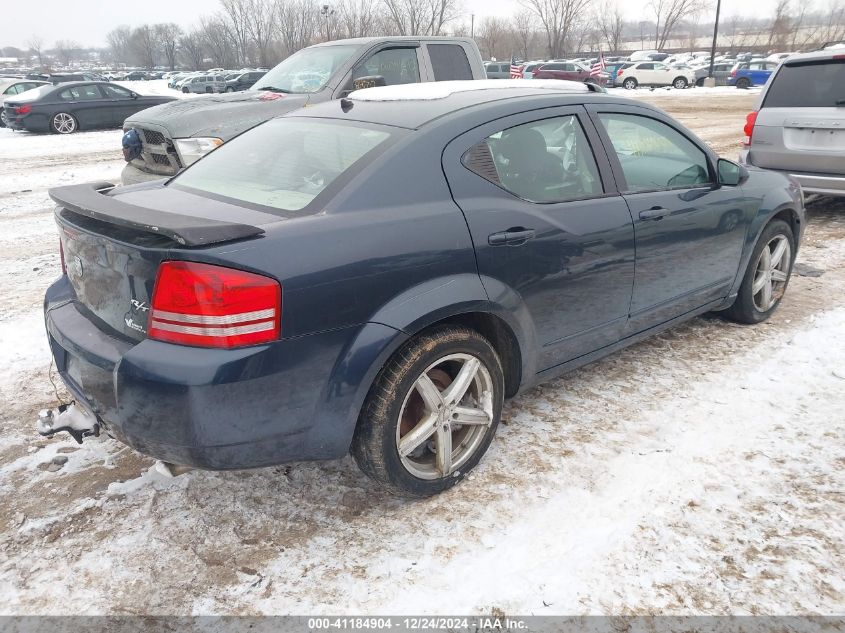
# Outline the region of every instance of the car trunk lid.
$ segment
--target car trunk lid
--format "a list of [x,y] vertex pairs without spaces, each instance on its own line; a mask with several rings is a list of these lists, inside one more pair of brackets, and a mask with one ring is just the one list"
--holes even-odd
[[[126,192],[116,196],[109,182],[54,188],[49,193],[58,206],[55,211],[67,275],[76,296],[77,308],[101,327],[138,341],[146,337],[150,303],[159,265],[164,259],[185,259],[185,249],[197,249],[222,243],[259,237],[264,233],[263,225],[282,220],[278,216],[242,208],[179,191],[166,191],[157,183],[138,188],[126,188]],[[167,207],[192,211],[176,213],[167,211]],[[224,219],[228,215],[245,221],[239,222]]]

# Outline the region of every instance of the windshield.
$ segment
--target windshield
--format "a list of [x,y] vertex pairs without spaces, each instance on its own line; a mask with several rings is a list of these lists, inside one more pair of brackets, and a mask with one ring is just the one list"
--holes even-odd
[[223,197],[230,200],[288,211],[301,210],[343,173],[390,137],[391,133],[384,128],[342,121],[322,121],[299,118],[281,118],[271,120],[233,139],[200,160],[171,181],[172,186]]
[[358,46],[339,45],[337,46],[322,46],[303,49],[281,62],[253,85],[253,89],[273,90],[286,93],[314,93],[323,88],[335,71],[347,61],[354,52],[358,50]]

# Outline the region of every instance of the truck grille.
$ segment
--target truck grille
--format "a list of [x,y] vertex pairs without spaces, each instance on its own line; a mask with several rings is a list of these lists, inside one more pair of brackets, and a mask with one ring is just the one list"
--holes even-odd
[[134,126],[142,142],[142,149],[141,156],[133,161],[138,166],[145,171],[166,176],[174,175],[183,167],[170,138],[163,132],[138,126]]
[[147,144],[154,145],[164,145],[166,140],[164,135],[160,132],[152,130],[143,130],[144,140]]

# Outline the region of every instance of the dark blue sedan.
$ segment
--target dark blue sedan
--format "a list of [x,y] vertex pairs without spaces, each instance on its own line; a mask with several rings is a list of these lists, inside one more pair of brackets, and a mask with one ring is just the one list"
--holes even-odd
[[743,167],[718,157],[688,130],[654,107],[600,93],[581,83],[501,81],[428,83],[369,89],[267,122],[235,138],[170,180],[119,188],[104,183],[53,188],[65,273],[46,291],[45,324],[56,364],[77,405],[42,415],[40,430],[46,436],[64,428],[80,438],[102,431],[165,463],[209,469],[261,467],[296,460],[339,458],[351,451],[364,472],[401,495],[422,496],[437,493],[460,481],[483,457],[499,424],[502,400],[689,318],[714,309],[743,324],[768,319],[784,295],[803,229],[804,212],[800,187],[783,175]]

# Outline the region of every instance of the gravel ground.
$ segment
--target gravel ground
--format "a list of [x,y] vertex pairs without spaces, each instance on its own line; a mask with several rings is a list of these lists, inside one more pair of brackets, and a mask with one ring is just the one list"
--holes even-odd
[[[386,496],[359,473],[350,459],[230,473],[194,472],[169,480],[151,470],[151,460],[104,438],[78,446],[70,439],[40,439],[31,424],[38,410],[56,402],[39,308],[45,287],[60,273],[47,187],[59,184],[120,177],[119,131],[89,132],[67,137],[16,134],[0,129],[0,350],[0,519],[0,614],[435,613],[583,614],[593,613],[830,614],[845,612],[845,419],[845,202],[813,200],[798,269],[779,312],[765,325],[744,327],[704,316],[509,401],[497,438],[477,471],[462,485],[434,499],[411,503]],[[724,156],[734,159],[752,94],[689,90],[679,99],[670,91],[637,91],[636,97],[655,103],[680,119]]]

